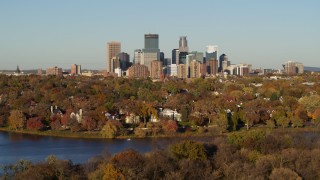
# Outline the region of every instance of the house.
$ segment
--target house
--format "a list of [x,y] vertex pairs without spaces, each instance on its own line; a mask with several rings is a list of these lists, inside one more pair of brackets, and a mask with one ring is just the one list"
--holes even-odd
[[136,114],[131,113],[130,114],[126,114],[125,119],[125,123],[128,124],[139,124],[140,122],[140,117],[135,115]]
[[173,119],[177,121],[181,121],[181,117],[182,115],[175,110],[173,110],[166,108],[162,110],[162,108],[160,108],[160,112],[159,115],[160,117],[169,118]]

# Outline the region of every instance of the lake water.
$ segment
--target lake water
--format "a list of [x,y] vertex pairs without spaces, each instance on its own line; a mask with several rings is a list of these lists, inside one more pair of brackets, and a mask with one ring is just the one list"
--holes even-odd
[[113,154],[131,148],[143,153],[156,149],[163,148],[176,140],[166,138],[156,139],[147,138],[143,139],[130,139],[132,140],[120,139],[107,140],[101,139],[79,139],[65,138],[30,135],[2,132],[0,130],[0,165],[12,164],[22,159],[34,162],[39,162],[44,161],[47,156],[54,155],[60,159],[68,159],[75,163],[83,163],[92,157],[107,152]]

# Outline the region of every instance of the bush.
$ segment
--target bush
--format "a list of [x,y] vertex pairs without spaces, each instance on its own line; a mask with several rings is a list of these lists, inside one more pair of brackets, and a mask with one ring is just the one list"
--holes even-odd
[[187,158],[185,159],[196,160],[206,160],[207,158],[206,150],[205,149],[204,145],[194,141],[188,140],[184,141],[183,141],[177,144],[172,145],[169,147],[169,151],[175,158],[180,159]]

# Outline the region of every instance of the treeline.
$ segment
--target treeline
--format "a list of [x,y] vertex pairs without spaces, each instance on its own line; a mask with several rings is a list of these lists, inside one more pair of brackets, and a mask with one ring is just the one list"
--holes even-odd
[[[25,129],[37,131],[52,130],[66,130],[74,132],[83,131],[98,132],[104,137],[114,137],[133,134],[140,137],[162,135],[172,135],[180,132],[205,132],[208,126],[216,125],[221,132],[234,131],[243,127],[250,128],[256,126],[264,126],[272,128],[278,127],[283,128],[289,127],[318,126],[320,122],[320,95],[319,76],[307,74],[301,76],[287,77],[277,80],[272,80],[266,77],[231,77],[227,79],[220,77],[216,78],[196,79],[189,81],[174,79],[168,79],[163,82],[153,82],[149,79],[129,79],[121,78],[83,77],[79,76],[75,77],[35,76],[12,76],[0,75],[0,126],[15,130],[21,130]],[[177,111],[181,116],[181,122],[177,122],[175,118],[159,116],[159,110],[165,108]],[[130,115],[137,117],[139,122],[133,124],[125,122],[126,117]],[[151,122],[151,119],[157,119],[157,122]]]
[[282,130],[269,132],[261,130],[246,131],[230,133],[227,138],[224,136],[212,138],[205,143],[191,140],[185,140],[172,144],[168,148],[156,150],[148,153],[142,154],[136,151],[130,149],[113,155],[107,153],[92,158],[83,164],[74,164],[70,161],[64,160],[60,160],[53,156],[49,156],[44,163],[31,163],[27,161],[20,161],[13,165],[5,166],[2,179],[30,179],[34,180],[43,179],[90,179],[94,180],[103,179],[170,179],[174,180],[185,179],[211,179],[270,179],[274,180],[289,179],[320,179],[320,139],[319,133],[307,132],[301,132],[289,133]]

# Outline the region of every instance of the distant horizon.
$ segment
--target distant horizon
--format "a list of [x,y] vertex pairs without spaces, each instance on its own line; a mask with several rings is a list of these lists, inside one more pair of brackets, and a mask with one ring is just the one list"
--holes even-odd
[[16,69],[17,64],[23,69],[34,69],[58,66],[64,69],[70,68],[72,64],[79,64],[84,69],[106,70],[106,43],[113,41],[119,41],[122,47],[121,51],[129,54],[132,61],[134,49],[142,49],[144,45],[144,34],[152,33],[159,34],[159,42],[160,50],[165,53],[165,58],[171,58],[172,49],[178,48],[179,36],[187,36],[189,51],[205,52],[206,45],[219,45],[219,55],[226,54],[232,64],[246,63],[252,64],[253,68],[274,69],[282,69],[281,65],[286,61],[290,60],[303,63],[305,66],[320,67],[320,55],[318,51],[320,44],[320,22],[318,18],[320,14],[320,1],[314,0],[303,1],[293,0],[275,1],[277,0],[263,1],[245,0],[241,1],[233,0],[224,1],[210,0],[201,0],[194,2],[186,2],[181,0],[171,1],[150,1],[146,0],[134,1],[127,0],[111,1],[105,1],[99,0],[91,2],[85,0],[55,1],[47,1],[36,0],[28,1],[14,0],[0,2],[0,22],[2,26],[0,30],[0,69]]

